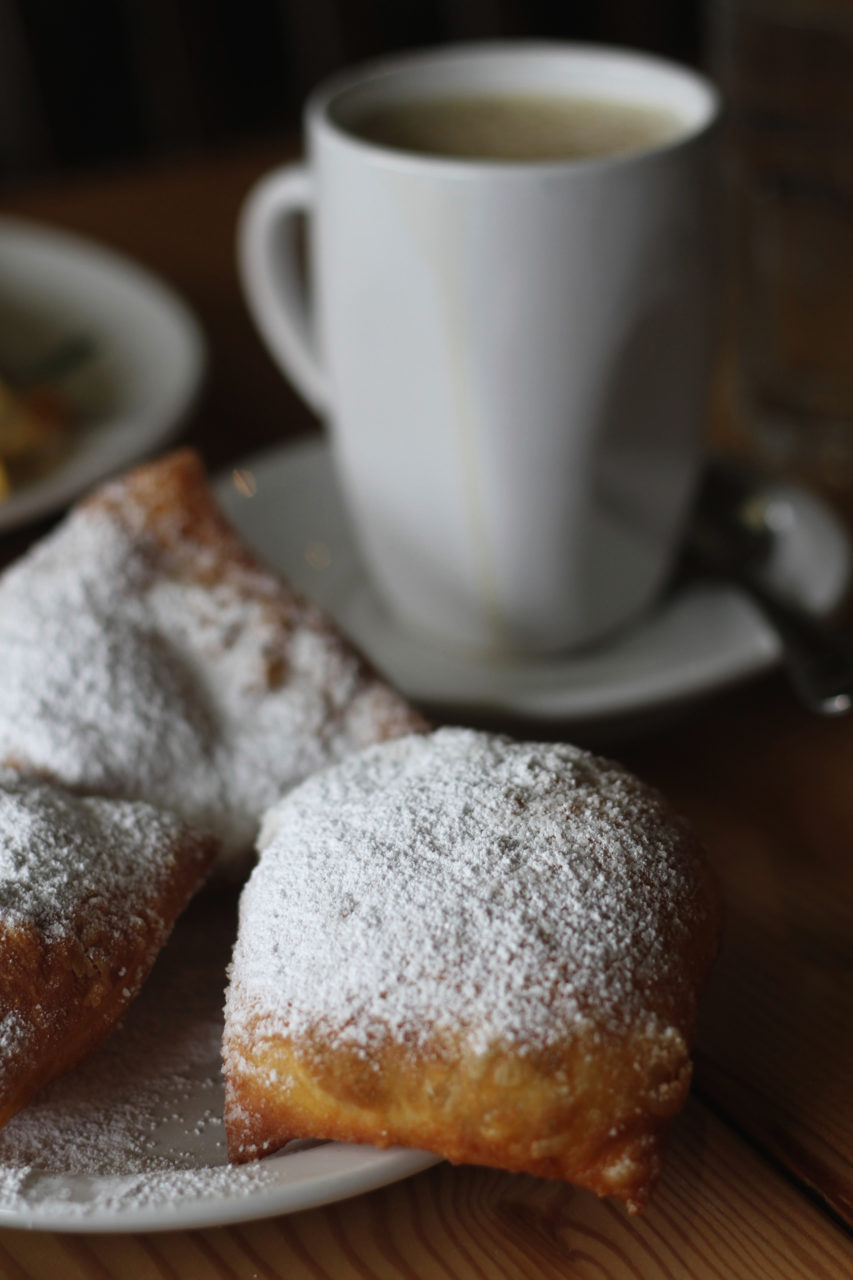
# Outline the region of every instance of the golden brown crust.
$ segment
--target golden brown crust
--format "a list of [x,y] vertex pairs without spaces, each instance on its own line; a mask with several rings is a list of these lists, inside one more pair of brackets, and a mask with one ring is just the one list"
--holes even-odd
[[74,1067],[97,1047],[118,1022],[144,982],[175,921],[208,872],[216,853],[215,841],[186,831],[163,849],[163,866],[143,899],[127,902],[119,886],[111,893],[84,898],[70,919],[60,919],[57,927],[44,927],[40,922],[0,919],[0,1012],[8,1034],[13,1031],[16,1044],[4,1043],[0,1068],[0,1127],[27,1104],[43,1085]]
[[[361,1053],[316,1044],[311,1051],[283,1040],[250,1039],[229,1045],[229,1057],[239,1064],[227,1077],[225,1117],[230,1160],[240,1164],[278,1149],[291,1139],[315,1137],[380,1146],[402,1145],[436,1152],[453,1163],[472,1163],[570,1181],[601,1195],[623,1200],[631,1211],[643,1209],[658,1177],[669,1123],[682,1107],[689,1089],[691,1069],[687,1045],[681,1036],[630,1033],[619,1037],[590,1026],[587,1033],[539,1055],[503,1049],[485,1056],[454,1052],[446,1045],[415,1053],[393,1043],[367,1061]],[[287,1082],[286,1089],[270,1087],[270,1081]]]

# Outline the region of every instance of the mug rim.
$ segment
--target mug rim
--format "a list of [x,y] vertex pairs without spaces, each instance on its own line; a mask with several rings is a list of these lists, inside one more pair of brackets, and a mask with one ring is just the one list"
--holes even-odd
[[[345,68],[322,81],[311,93],[305,104],[304,115],[308,139],[325,136],[378,166],[459,178],[491,176],[528,178],[533,174],[564,174],[633,166],[680,150],[708,134],[717,123],[722,111],[721,94],[707,76],[692,68],[661,56],[622,46],[584,42],[523,40],[462,42],[387,55]],[[389,83],[415,68],[450,67],[469,61],[476,65],[516,58],[534,64],[563,57],[588,66],[596,62],[615,68],[629,68],[681,88],[694,97],[696,119],[686,121],[674,136],[634,150],[613,154],[547,159],[522,159],[444,156],[387,146],[363,137],[335,118],[332,111],[341,98],[360,89],[380,88],[388,80],[389,100],[400,100],[399,92],[395,95]]]

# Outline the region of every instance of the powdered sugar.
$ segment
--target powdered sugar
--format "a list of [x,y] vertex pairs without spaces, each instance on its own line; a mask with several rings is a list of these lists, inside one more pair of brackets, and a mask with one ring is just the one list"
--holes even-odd
[[566,745],[524,744],[467,730],[444,729],[426,738],[411,737],[375,747],[307,781],[266,815],[260,839],[261,858],[244,893],[227,1010],[226,1046],[233,1046],[252,1025],[254,1036],[318,1036],[368,1053],[386,1037],[415,1046],[446,1032],[472,1052],[482,1052],[499,1043],[541,1049],[593,1019],[597,1026],[666,1027],[666,996],[692,1004],[693,975],[679,969],[690,931],[705,912],[699,854],[659,797],[622,769]]
[[[272,576],[236,556],[226,574],[210,548],[182,534],[168,552],[146,529],[145,512],[126,495],[120,520],[110,503],[82,508],[0,579],[0,762],[46,775],[82,793],[147,800],[217,834],[232,855],[250,849],[261,811],[308,774],[389,733],[406,704],[372,676],[316,609],[299,601]],[[107,492],[121,499],[121,481]],[[176,529],[186,513],[175,513]]]
[[155,899],[175,866],[175,842],[185,834],[182,823],[146,804],[75,797],[54,786],[17,777],[11,770],[0,770],[0,924],[33,926],[48,944],[67,932],[85,902],[88,915],[99,911],[119,935],[124,922]]

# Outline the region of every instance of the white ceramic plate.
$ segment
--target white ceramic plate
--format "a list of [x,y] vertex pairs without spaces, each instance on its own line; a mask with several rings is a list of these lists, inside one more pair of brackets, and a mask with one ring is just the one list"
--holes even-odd
[[120,255],[72,235],[14,219],[0,218],[0,374],[23,373],[63,342],[79,336],[90,340],[94,355],[63,383],[76,420],[59,461],[19,488],[0,505],[0,532],[61,508],[98,481],[162,446],[182,424],[200,387],[205,362],[203,338],[199,326],[183,302],[158,279]]
[[[779,659],[778,639],[746,596],[734,586],[704,582],[682,582],[652,611],[603,645],[570,655],[513,662],[480,659],[445,650],[402,628],[386,613],[368,583],[333,473],[327,446],[314,440],[251,457],[220,483],[219,493],[233,520],[249,542],[298,587],[329,612],[399,689],[427,708],[445,715],[495,715],[612,730],[771,668]],[[817,612],[839,600],[850,576],[850,547],[846,534],[824,505],[803,489],[779,483],[770,488],[773,525],[778,535],[772,570],[775,578]]]
[[437,1162],[437,1157],[418,1151],[326,1143],[295,1143],[280,1153],[238,1168],[227,1166],[222,1118],[223,1098],[219,1061],[225,972],[235,933],[235,903],[225,894],[216,894],[198,900],[182,918],[142,992],[120,1027],[86,1063],[47,1088],[0,1133],[0,1226],[83,1232],[147,1231],[216,1226],[290,1212],[346,1198],[404,1178]]

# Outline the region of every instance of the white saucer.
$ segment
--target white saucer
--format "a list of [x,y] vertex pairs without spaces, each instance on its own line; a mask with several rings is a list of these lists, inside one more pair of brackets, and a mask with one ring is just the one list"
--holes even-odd
[[205,361],[203,334],[192,314],[172,290],[142,268],[114,252],[67,233],[4,217],[0,219],[0,376],[24,369],[66,341],[82,337],[90,342],[94,356],[64,383],[75,418],[64,457],[42,475],[16,490],[0,506],[0,532],[63,507],[96,482],[162,446],[182,425],[201,383]]
[[[735,586],[696,581],[678,584],[658,607],[607,643],[589,650],[559,657],[512,661],[485,660],[444,650],[401,627],[386,613],[367,581],[332,469],[329,451],[324,442],[312,440],[253,456],[220,481],[219,492],[227,511],[249,543],[298,588],[326,609],[399,689],[423,706],[446,715],[505,716],[543,722],[598,725],[657,712],[683,700],[694,699],[771,668],[779,660],[779,641],[754,606]],[[825,506],[805,490],[781,483],[770,486],[773,526],[778,532],[773,574],[815,611],[826,610],[839,600],[849,579],[851,558],[848,537]]]

